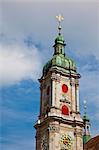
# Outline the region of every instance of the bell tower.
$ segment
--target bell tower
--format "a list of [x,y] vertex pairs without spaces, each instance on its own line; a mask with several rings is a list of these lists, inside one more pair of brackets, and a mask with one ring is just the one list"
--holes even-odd
[[61,34],[61,22],[64,18],[60,15],[56,17],[58,20],[59,25],[58,26],[59,33],[55,40],[54,49],[54,53],[52,59],[47,62],[43,68],[43,71],[42,76],[39,80],[40,84],[40,114],[38,120],[35,125],[36,133],[36,150],[83,150],[83,120],[81,119],[79,107],[79,84],[80,74],[78,74],[75,62],[65,54],[65,45],[64,38]]

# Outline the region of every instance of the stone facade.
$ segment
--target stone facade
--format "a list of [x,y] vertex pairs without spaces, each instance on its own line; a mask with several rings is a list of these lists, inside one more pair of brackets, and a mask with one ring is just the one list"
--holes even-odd
[[[83,150],[83,141],[82,134],[83,122],[81,118],[80,119],[79,106],[79,98],[78,93],[79,87],[78,80],[73,78],[70,79],[69,77],[62,75],[61,75],[58,73],[50,73],[49,71],[49,73],[45,78],[40,80],[41,97],[40,106],[40,114],[39,119],[36,125],[35,126],[37,130],[36,137],[36,150],[63,150],[67,149],[74,150]],[[69,115],[66,115],[62,114],[62,106],[65,105],[68,107],[69,111]],[[67,93],[63,93],[62,90],[62,85],[65,84],[68,86],[68,91]],[[66,142],[69,141],[69,142],[66,146]],[[46,90],[50,89],[49,90],[49,91]]]

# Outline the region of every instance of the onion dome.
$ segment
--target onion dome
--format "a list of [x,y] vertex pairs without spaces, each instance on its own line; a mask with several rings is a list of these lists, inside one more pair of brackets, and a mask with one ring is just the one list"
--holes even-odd
[[76,70],[76,65],[74,61],[70,58],[66,56],[65,56],[62,54],[57,54],[53,56],[51,60],[46,63],[43,68],[43,75],[46,75],[48,71],[52,68],[58,68],[56,69],[64,73],[68,73],[69,74],[71,70],[71,73],[76,74],[77,73]]
[[61,73],[64,73],[68,75],[72,75],[71,74],[79,78],[81,77],[79,76],[81,75],[77,74],[76,63],[70,58],[66,55],[65,54],[65,46],[66,46],[63,35],[61,35],[61,28],[62,30],[60,23],[63,19],[64,18],[60,15],[55,17],[58,19],[59,24],[58,28],[59,32],[57,37],[55,38],[55,42],[53,48],[54,46],[54,53],[52,59],[50,60],[44,65],[43,70],[43,76],[46,76],[49,70],[50,70],[50,71],[54,69],[55,70]]
[[76,74],[76,63],[70,58],[66,55],[65,54],[65,45],[66,45],[64,41],[64,37],[60,34],[56,37],[55,42],[55,43],[53,47],[54,47],[54,54],[51,60],[50,60],[44,65],[43,70],[43,75],[46,75],[48,71],[52,68],[56,68],[60,71],[66,73],[68,73],[69,75],[70,72],[74,74]]

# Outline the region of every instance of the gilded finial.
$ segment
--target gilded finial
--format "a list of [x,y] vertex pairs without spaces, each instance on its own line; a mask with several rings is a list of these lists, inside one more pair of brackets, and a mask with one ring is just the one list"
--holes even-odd
[[62,23],[60,22],[64,20],[64,18],[60,13],[57,17],[56,15],[56,19],[58,20],[59,26],[58,24],[59,36],[61,33],[60,32],[62,27],[61,26],[60,24]]

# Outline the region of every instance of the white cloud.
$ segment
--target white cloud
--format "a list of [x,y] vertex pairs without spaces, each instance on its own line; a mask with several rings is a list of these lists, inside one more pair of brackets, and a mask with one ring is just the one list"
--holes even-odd
[[21,45],[10,45],[6,46],[1,46],[0,49],[0,85],[5,85],[14,84],[21,81],[21,80],[26,79],[33,79],[35,81],[39,77],[41,69],[42,64],[41,57],[40,53],[36,47],[33,47],[33,49],[26,48],[25,46]]
[[84,2],[75,2],[81,0],[74,0],[74,2],[70,2],[70,3],[65,0],[59,3],[55,1],[44,2],[34,3],[35,0],[25,1],[27,0],[23,0],[19,2],[6,2],[2,4],[2,20],[0,24],[2,28],[2,32],[8,35],[8,36],[12,36],[14,35],[18,37],[20,40],[20,37],[25,35],[26,36],[29,34],[33,34],[33,36],[36,41],[40,40],[46,47],[46,49],[49,45],[51,47],[53,42],[53,38],[57,35],[57,23],[55,17],[58,13],[62,13],[64,17],[64,21],[62,24],[62,31],[66,40],[67,46],[66,48],[74,51],[84,56],[91,54],[93,54],[97,57],[99,58],[99,51],[98,53],[99,46],[98,42],[99,36],[99,11],[98,7],[99,7],[98,3],[96,3],[96,0],[92,0],[93,2],[92,4],[91,0],[86,0],[86,2],[83,0]]

